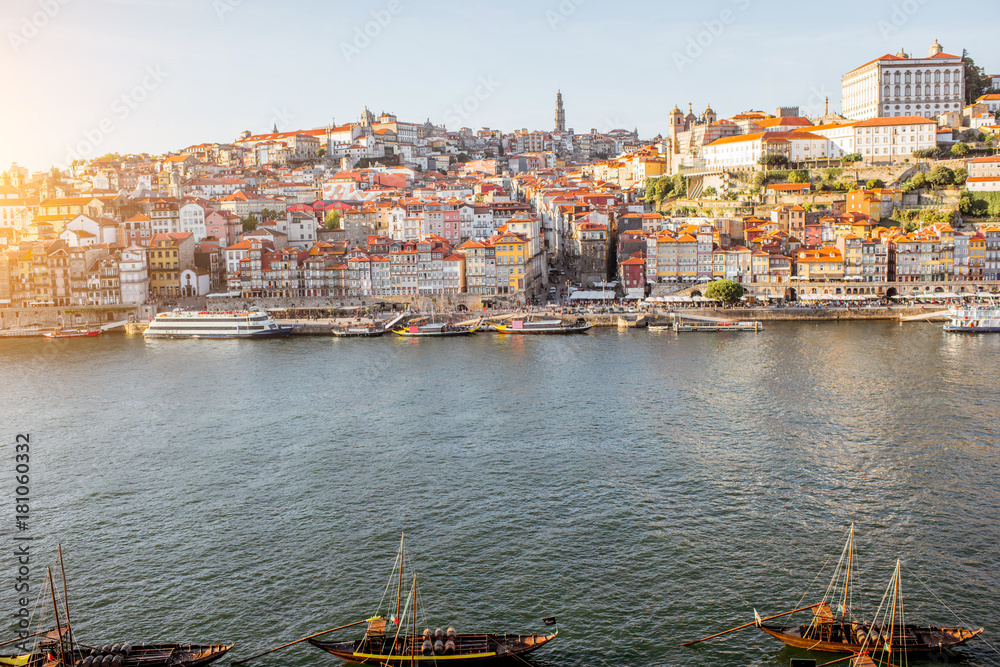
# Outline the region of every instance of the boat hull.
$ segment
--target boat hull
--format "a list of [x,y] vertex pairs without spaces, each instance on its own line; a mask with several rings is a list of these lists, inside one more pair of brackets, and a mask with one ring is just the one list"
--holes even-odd
[[945,331],[954,332],[979,333],[1000,333],[1000,326],[967,326],[946,324],[942,327]]
[[[232,648],[233,644],[212,644],[206,645],[184,644],[148,644],[135,647],[127,656],[121,652],[114,654],[96,651],[97,655],[93,656],[91,651],[74,651],[75,656],[66,656],[66,664],[78,664],[88,659],[99,658],[104,655],[119,655],[122,659],[119,667],[200,667],[218,660]],[[0,656],[0,666],[11,667],[60,667],[60,660],[54,648],[50,646],[46,653],[42,652],[12,656]],[[49,659],[49,655],[57,655],[53,661]],[[75,661],[70,658],[75,657]]]
[[497,332],[507,334],[540,335],[552,335],[582,333],[587,331],[593,326],[589,325],[578,325],[560,327],[528,328],[515,329],[507,325],[494,325]]
[[475,330],[468,329],[464,330],[438,331],[413,332],[406,330],[394,329],[393,333],[400,336],[407,337],[445,337],[464,336],[473,334]]
[[[775,626],[759,625],[761,630],[789,646],[809,650],[836,653],[858,653],[864,650],[874,650],[884,645],[884,640],[876,639],[878,631],[860,623],[821,624],[818,637],[816,626]],[[892,653],[904,653],[908,655],[921,655],[941,652],[964,643],[982,633],[984,629],[970,630],[962,628],[941,628],[906,625],[893,632]],[[865,646],[861,643],[866,633],[870,633],[872,639]]]
[[269,338],[286,337],[291,334],[293,327],[280,327],[276,329],[243,333],[220,333],[156,332],[150,333],[148,328],[144,334],[145,338],[171,338],[178,339],[187,338],[210,339],[248,339]]
[[340,338],[366,338],[379,337],[385,334],[386,330],[339,330],[335,329],[331,332],[333,336]]
[[43,334],[44,337],[53,339],[58,338],[72,338],[91,337],[98,336],[101,332],[101,330],[95,330],[91,331],[58,332],[56,331],[51,332],[47,332]]
[[[536,650],[553,639],[558,633],[548,635],[466,634],[456,636],[456,651],[451,655],[435,654],[425,655],[419,651],[413,655],[409,655],[409,645],[402,641],[400,654],[393,654],[388,650],[393,644],[393,639],[387,638],[374,647],[365,640],[331,642],[309,639],[309,643],[343,660],[360,664],[389,665],[446,664],[450,665],[481,664],[486,662],[506,660],[523,656]],[[422,644],[419,636],[417,644]]]

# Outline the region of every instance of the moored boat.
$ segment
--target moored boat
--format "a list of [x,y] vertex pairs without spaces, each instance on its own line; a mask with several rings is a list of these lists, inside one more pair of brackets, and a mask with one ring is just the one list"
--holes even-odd
[[76,639],[69,619],[68,596],[66,592],[65,571],[59,549],[60,568],[63,573],[63,600],[61,606],[56,600],[56,591],[51,569],[47,568],[46,581],[54,615],[56,629],[46,632],[36,633],[32,650],[13,656],[0,657],[0,662],[11,667],[202,667],[220,658],[232,648],[233,644],[194,644],[172,643],[148,644],[114,643],[101,646],[81,643]]
[[973,306],[962,308],[955,308],[948,311],[949,321],[943,327],[944,331],[975,333],[995,333],[1000,332],[1000,308],[992,303],[988,306]]
[[58,327],[52,331],[44,333],[43,336],[49,338],[67,338],[94,337],[100,335],[103,331],[99,328],[66,328]]
[[673,329],[678,332],[707,332],[730,331],[758,331],[763,330],[763,326],[761,322],[757,321],[747,321],[727,322],[701,321],[695,322],[678,320],[673,325]]
[[514,319],[508,324],[494,324],[495,328],[498,332],[506,334],[559,334],[584,333],[592,327],[582,318],[578,318],[577,322],[572,323],[559,319],[536,319],[530,318]]
[[345,338],[368,337],[379,337],[385,334],[387,330],[380,325],[372,324],[367,325],[341,326],[335,326],[330,329],[333,336]]
[[[520,634],[484,632],[460,633],[453,628],[417,631],[418,602],[416,575],[404,578],[404,568],[407,563],[402,538],[389,585],[397,588],[396,601],[389,601],[386,615],[379,613],[367,619],[367,629],[363,638],[345,641],[326,641],[309,637],[309,643],[341,659],[354,663],[378,665],[392,665],[439,664],[460,665],[517,659],[545,645],[557,636],[557,630],[547,634]],[[555,625],[555,617],[544,619],[545,625]],[[411,586],[404,601],[404,580]]]
[[[886,662],[894,656],[920,657],[946,652],[982,634],[984,628],[941,627],[904,622],[901,597],[900,570],[901,561],[897,560],[890,582],[873,617],[868,619],[854,608],[851,576],[853,571],[854,549],[854,529],[852,525],[845,547],[821,602],[764,618],[754,612],[755,620],[709,637],[680,645],[687,646],[740,629],[753,626],[793,648],[836,653],[847,653],[856,658],[872,658]],[[786,626],[768,625],[763,622],[811,609],[811,618],[808,623]],[[831,607],[831,600],[836,601],[836,608]]]
[[294,327],[278,325],[274,318],[258,309],[248,311],[176,311],[158,314],[142,334],[147,338],[267,338],[288,336]]
[[476,332],[480,326],[480,322],[473,325],[457,325],[446,322],[438,323],[420,320],[411,322],[404,326],[400,326],[392,329],[393,333],[406,337],[444,337],[469,335]]

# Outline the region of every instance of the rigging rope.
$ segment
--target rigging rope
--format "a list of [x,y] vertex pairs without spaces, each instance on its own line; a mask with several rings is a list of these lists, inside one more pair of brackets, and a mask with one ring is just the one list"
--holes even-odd
[[[457,581],[461,581],[458,577],[454,575],[446,568],[418,545],[415,544],[416,548],[420,550],[423,554],[429,558],[448,575]],[[487,600],[480,598],[478,598],[488,606],[497,611],[508,616],[515,621],[521,621],[516,617],[505,610],[495,606]],[[460,589],[467,593],[475,593],[466,589]]]
[[[923,580],[909,569],[904,563],[903,565],[907,570],[908,575],[913,577],[917,581],[933,596],[935,600],[943,606],[963,625],[970,626],[974,625],[961,616],[931,590]],[[1000,651],[986,640],[980,634],[980,639],[996,653],[1000,653]]]

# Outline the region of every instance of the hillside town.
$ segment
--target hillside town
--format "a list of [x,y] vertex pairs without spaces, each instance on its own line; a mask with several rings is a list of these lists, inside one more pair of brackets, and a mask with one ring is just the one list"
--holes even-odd
[[[364,108],[355,122],[284,131],[243,132],[233,139],[194,144],[164,155],[110,154],[35,173],[13,163],[0,177],[0,309],[134,307],[147,315],[182,302],[331,304],[428,303],[483,307],[696,294],[699,285],[722,277],[738,281],[757,299],[789,302],[810,298],[893,297],[919,293],[970,294],[1000,288],[1000,163],[999,155],[1000,77],[989,77],[961,56],[951,55],[935,40],[926,55],[886,54],[847,71],[842,80],[841,114],[829,112],[829,99],[808,115],[795,106],[720,115],[709,105],[697,116],[691,104],[664,112],[664,133],[646,139],[629,129],[579,131],[567,126],[571,103],[556,91],[553,128],[546,130],[471,129],[408,121]],[[557,297],[553,282],[567,287]]]

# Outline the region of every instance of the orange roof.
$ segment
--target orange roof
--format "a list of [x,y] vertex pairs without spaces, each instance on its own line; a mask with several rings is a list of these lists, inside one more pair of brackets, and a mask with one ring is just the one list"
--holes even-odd
[[937,125],[933,120],[920,116],[903,116],[899,117],[879,117],[857,122],[856,127],[867,127],[920,124],[929,125]]

